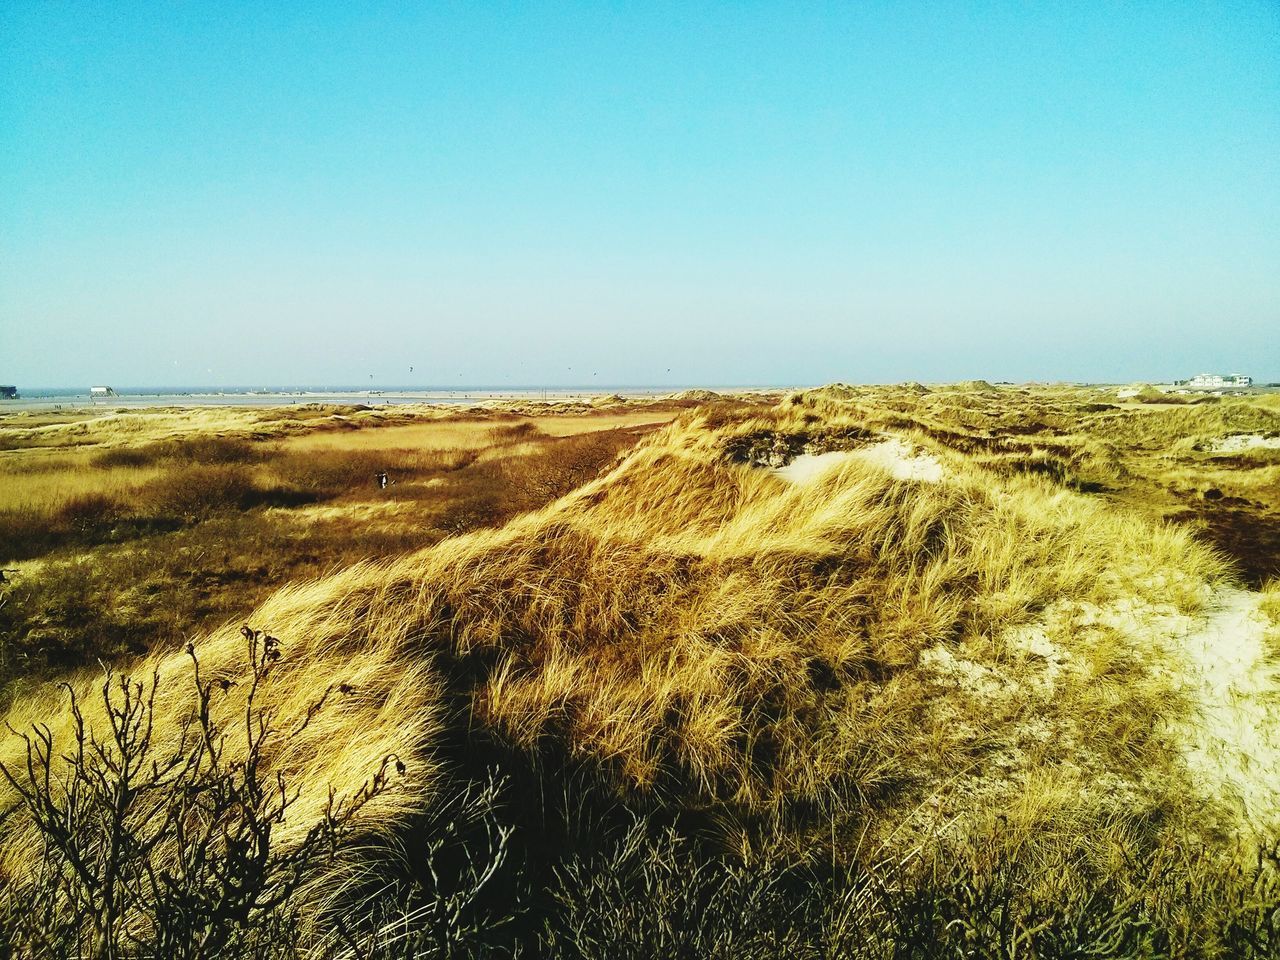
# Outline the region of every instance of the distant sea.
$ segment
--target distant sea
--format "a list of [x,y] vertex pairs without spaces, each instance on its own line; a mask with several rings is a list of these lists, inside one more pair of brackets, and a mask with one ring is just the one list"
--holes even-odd
[[113,397],[92,397],[86,387],[18,387],[20,398],[15,400],[0,400],[0,411],[25,408],[44,409],[93,405],[112,407],[195,406],[282,406],[306,404],[359,404],[374,405],[416,403],[472,403],[489,399],[566,399],[613,394],[628,396],[660,396],[687,388],[674,386],[598,385],[587,386],[556,386],[471,385],[448,388],[433,386],[364,386],[346,385],[115,387]]

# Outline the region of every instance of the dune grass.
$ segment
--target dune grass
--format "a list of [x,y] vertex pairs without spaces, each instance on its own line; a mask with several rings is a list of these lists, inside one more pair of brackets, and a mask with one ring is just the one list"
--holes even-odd
[[[490,762],[544,794],[573,787],[568,771],[588,771],[594,797],[682,827],[719,851],[771,849],[787,863],[826,860],[873,873],[882,862],[917,863],[936,880],[963,862],[973,890],[1017,864],[1024,903],[1087,902],[1104,876],[1118,902],[1156,888],[1138,869],[1181,845],[1207,844],[1225,851],[1208,874],[1226,878],[1237,824],[1221,799],[1188,777],[1177,736],[1194,714],[1180,679],[1188,667],[1170,622],[1193,622],[1238,573],[1194,528],[1125,502],[1156,484],[1146,450],[1182,429],[1190,436],[1221,435],[1266,417],[1215,404],[1131,414],[1088,391],[1027,392],[970,385],[959,391],[835,388],[792,395],[773,407],[693,409],[647,437],[616,464],[611,456],[637,438],[614,430],[559,440],[517,425],[491,424],[483,443],[383,449],[403,456],[403,502],[418,510],[415,489],[456,491],[483,519],[428,545],[280,588],[243,619],[279,638],[282,656],[264,698],[282,722],[305,715],[317,694],[338,684],[353,691],[319,714],[295,748],[262,762],[300,792],[294,829],[319,817],[329,794],[352,795],[389,755],[404,759],[409,772],[370,806],[364,825],[371,842],[428,844],[413,825]],[[900,479],[874,459],[850,457],[799,483],[771,469],[797,455],[856,449],[887,438],[938,461],[939,480]],[[203,670],[230,683],[216,710],[221,725],[245,711],[242,635],[234,622],[193,638]],[[70,736],[60,690],[27,686],[8,708],[15,730],[46,723],[58,743]],[[12,814],[0,834],[0,873],[19,885],[41,841],[30,820]],[[328,439],[304,452],[294,444],[260,464],[269,481],[305,490],[297,459],[327,448]],[[129,668],[171,686],[185,671],[188,656],[170,644]],[[316,903],[341,902],[353,872],[339,860],[309,887]],[[156,701],[155,729],[172,743],[188,706],[181,699]],[[584,903],[580,877],[557,895],[563,920]],[[366,447],[346,452],[351,472],[367,471]],[[81,702],[93,703],[94,678],[72,680]],[[0,746],[7,767],[22,763],[21,742]],[[609,846],[604,832],[577,840],[588,852]],[[526,937],[567,937],[531,926]],[[360,505],[336,495],[333,508]],[[1250,811],[1262,823],[1278,811]]]
[[[365,558],[403,554],[464,530],[499,524],[516,513],[538,507],[596,474],[649,427],[630,414],[571,415],[571,424],[559,424],[560,411],[550,407],[541,420],[488,412],[461,412],[416,424],[334,429],[328,414],[297,421],[319,432],[266,440],[228,431],[230,423],[253,422],[262,411],[218,411],[213,432],[170,437],[175,418],[189,430],[197,413],[129,415],[154,428],[131,441],[56,449],[40,447],[0,454],[0,566],[11,569],[0,613],[0,685],[148,648],[235,617],[290,580],[317,576]],[[555,419],[555,436],[542,432],[541,423]],[[380,490],[375,478],[388,472],[390,485]],[[647,421],[673,414],[649,411]]]

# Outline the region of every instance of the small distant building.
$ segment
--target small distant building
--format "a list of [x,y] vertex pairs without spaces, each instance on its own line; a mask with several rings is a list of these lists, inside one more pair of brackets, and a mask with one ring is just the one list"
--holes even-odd
[[1240,374],[1214,374],[1202,373],[1186,381],[1179,381],[1177,385],[1198,389],[1250,388],[1253,382],[1251,377]]
[[92,386],[90,389],[90,395],[91,399],[103,399],[118,396],[117,392],[109,386]]
[[20,399],[20,397],[16,386],[8,385],[0,385],[0,399]]

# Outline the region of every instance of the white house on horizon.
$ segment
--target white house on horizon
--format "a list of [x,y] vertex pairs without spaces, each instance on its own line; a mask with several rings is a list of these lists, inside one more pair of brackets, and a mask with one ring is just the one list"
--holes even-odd
[[1180,385],[1201,389],[1242,388],[1246,388],[1252,385],[1252,377],[1241,374],[1232,374],[1228,375],[1201,373]]

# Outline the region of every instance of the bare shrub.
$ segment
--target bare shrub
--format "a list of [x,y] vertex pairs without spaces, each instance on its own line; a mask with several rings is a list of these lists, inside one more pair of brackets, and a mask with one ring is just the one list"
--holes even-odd
[[114,497],[98,493],[85,493],[74,496],[58,505],[51,513],[37,507],[25,506],[0,510],[0,563],[35,557],[62,543],[83,541],[113,526],[126,517],[129,511]]
[[[351,833],[362,807],[385,790],[400,760],[389,756],[350,797],[331,794],[323,814],[297,843],[283,848],[272,836],[285,821],[300,792],[281,775],[265,776],[264,756],[287,749],[338,688],[323,691],[292,730],[281,730],[259,696],[281,654],[274,638],[245,627],[251,676],[242,723],[223,729],[211,717],[211,704],[231,681],[205,679],[191,646],[192,705],[175,746],[162,749],[153,738],[154,703],[160,688],[158,674],[146,682],[108,673],[101,687],[106,729],[89,725],[74,691],[65,684],[74,721],[71,743],[56,743],[49,726],[18,733],[26,745],[24,766],[0,766],[23,814],[33,820],[43,844],[26,890],[11,890],[0,906],[0,937],[23,957],[183,957],[288,955],[298,942],[301,905],[298,891]],[[226,748],[232,738],[242,739],[243,759],[231,761]]]
[[177,464],[239,464],[255,462],[263,458],[262,450],[246,439],[208,435],[196,435],[185,439],[156,441],[142,444],[127,445],[104,450],[92,456],[91,465],[102,468],[123,467],[137,468],[153,466],[167,462]]
[[[362,904],[336,903],[321,920],[320,926],[328,931],[319,945],[319,953],[365,960],[389,960],[393,958],[445,958],[501,955],[528,921],[528,911],[522,895],[527,865],[511,857],[514,827],[499,818],[500,800],[506,782],[492,771],[485,780],[464,784],[433,805],[415,831],[420,839],[395,862],[376,871],[381,885]],[[349,851],[357,857],[366,852],[357,848]],[[354,868],[369,873],[366,865]]]
[[110,448],[94,454],[90,461],[91,466],[104,469],[117,468],[137,468],[153,466],[166,457],[169,449],[168,444],[156,443],[148,443]]
[[517,423],[502,424],[492,427],[488,432],[490,443],[494,445],[501,445],[532,440],[544,436],[538,426],[530,421],[522,421]]
[[550,502],[599,476],[602,470],[613,463],[619,453],[636,442],[633,434],[621,429],[594,432],[567,437],[547,443],[535,453],[525,457],[508,458],[499,462],[498,471],[508,489],[514,506],[520,509],[532,509]]
[[261,459],[261,450],[252,443],[244,439],[203,435],[198,435],[175,443],[173,449],[173,458],[204,464],[220,464],[249,463]]
[[227,465],[211,466],[193,465],[173,470],[146,484],[139,493],[139,500],[145,510],[152,515],[189,520],[199,519],[223,510],[244,508],[253,504],[259,492],[251,477],[242,467]]
[[503,481],[497,470],[487,469],[488,464],[468,472],[461,496],[449,504],[439,520],[441,529],[451,534],[458,534],[478,528],[499,526],[518,512],[503,495]]
[[88,493],[73,497],[59,506],[52,517],[54,523],[80,533],[89,532],[111,524],[122,517],[125,511],[122,505],[112,497],[97,493]]
[[462,469],[475,461],[476,452],[471,450],[439,449],[404,450],[335,451],[329,450],[291,451],[280,455],[270,462],[271,472],[291,488],[309,492],[321,497],[336,496],[374,487],[377,474],[385,471],[397,483],[409,479]]
[[296,451],[279,456],[272,464],[272,471],[287,483],[301,489],[329,495],[333,495],[372,485],[376,474],[386,468],[385,458],[377,451]]
[[636,442],[634,435],[624,430],[609,430],[543,441],[533,452],[520,456],[509,456],[475,463],[457,475],[454,498],[441,517],[440,527],[451,534],[479,528],[499,526],[517,514],[542,507],[595,478],[616,460],[619,453]]
[[48,518],[43,512],[29,507],[17,507],[8,509],[0,509],[0,563],[37,556],[45,550],[53,539]]

